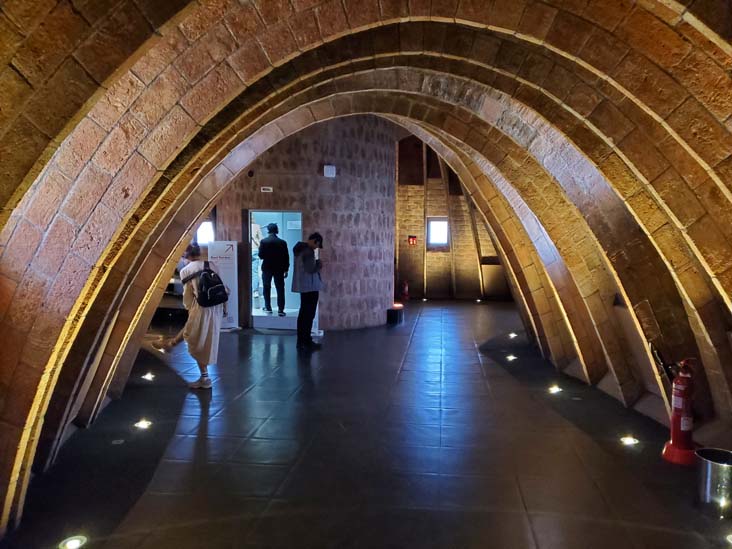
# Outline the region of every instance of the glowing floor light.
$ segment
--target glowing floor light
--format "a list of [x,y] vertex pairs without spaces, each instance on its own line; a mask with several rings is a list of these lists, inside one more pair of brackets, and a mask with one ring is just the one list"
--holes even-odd
[[139,429],[143,429],[143,430],[147,429],[152,425],[151,421],[144,419],[142,419],[133,425]]
[[422,300],[423,302],[427,302],[429,300],[427,298],[423,298]]
[[78,549],[85,545],[88,542],[88,538],[82,535],[78,535],[71,537],[64,540],[58,545],[59,549]]
[[728,535],[727,534],[726,538],[725,538],[728,543],[732,545],[732,534]]
[[508,336],[510,339],[514,339],[515,338],[519,336],[517,335],[519,334],[512,332],[508,334]]
[[632,436],[628,435],[623,437],[620,440],[623,445],[628,446],[633,446],[639,444],[640,441],[636,438]]
[[150,372],[149,372],[142,376],[141,375],[142,379],[149,381],[153,381],[155,377],[155,375]]
[[549,387],[548,391],[552,394],[556,394],[562,392],[563,389],[557,385],[552,385],[554,386]]
[[480,299],[476,299],[476,303],[480,303],[483,301]]
[[512,354],[511,354],[506,357],[507,362],[508,361],[511,362],[517,359],[518,357]]

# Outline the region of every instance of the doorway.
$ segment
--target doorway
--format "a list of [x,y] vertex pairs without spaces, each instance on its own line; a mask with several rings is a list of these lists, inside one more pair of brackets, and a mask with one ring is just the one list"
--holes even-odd
[[[295,330],[297,326],[296,322],[300,303],[300,294],[291,291],[292,264],[293,260],[292,249],[296,243],[302,239],[302,213],[297,211],[249,210],[249,244],[251,263],[251,281],[250,296],[251,326],[255,328],[288,329]],[[259,244],[263,238],[267,237],[267,226],[271,223],[275,223],[279,230],[278,237],[286,241],[291,266],[288,277],[285,281],[285,316],[277,316],[277,295],[275,286],[273,281],[270,290],[270,303],[274,312],[270,313],[264,310],[265,304],[264,287],[261,268],[261,261],[258,255]]]

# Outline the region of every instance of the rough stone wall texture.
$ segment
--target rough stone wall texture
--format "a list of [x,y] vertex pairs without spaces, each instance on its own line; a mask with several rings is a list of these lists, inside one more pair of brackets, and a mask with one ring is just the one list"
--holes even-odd
[[[425,236],[424,213],[424,185],[397,185],[397,236],[399,240],[398,281],[408,281],[410,296],[414,298],[424,298],[424,258]],[[410,235],[417,236],[417,244],[413,246],[408,246],[408,239]]]
[[[263,155],[236,178],[217,204],[217,239],[242,241],[242,209],[301,210],[303,215],[303,236],[318,230],[324,237],[322,277],[326,285],[321,295],[319,319],[321,328],[326,330],[359,328],[383,324],[393,299],[395,207],[395,127],[389,122],[373,116],[360,116],[339,119],[312,126],[278,144]],[[337,169],[336,179],[322,177],[322,164],[334,164]],[[260,193],[261,186],[273,186],[273,193]],[[254,171],[253,177],[248,177],[248,171]]]
[[481,257],[497,256],[497,252],[494,244],[490,237],[488,230],[484,222],[479,218],[479,214],[473,210],[473,213],[476,217],[476,223],[475,223],[479,244]]
[[[452,296],[454,287],[452,274],[453,270],[453,259],[450,246],[443,249],[432,249],[428,247],[425,256],[426,284],[426,293],[428,298],[448,298]],[[450,241],[453,237],[452,221],[449,217],[447,186],[443,179],[429,178],[426,183],[425,215],[428,222],[431,217],[448,217],[448,225],[450,233]]]
[[475,236],[470,216],[470,211],[465,196],[451,194],[448,198],[450,230],[451,231],[452,257],[454,273],[454,297],[463,299],[476,298],[482,295],[481,281],[479,272],[478,253]]
[[[479,254],[469,206],[465,195],[449,195],[447,182],[439,177],[429,177],[420,184],[399,184],[397,192],[397,236],[399,240],[398,281],[408,280],[410,296],[414,298],[458,298],[473,299],[483,296],[479,266]],[[447,217],[450,231],[450,246],[440,249],[427,249],[427,220],[431,217]],[[422,164],[422,152],[413,150],[415,137],[400,140],[399,170],[401,174],[405,163],[411,173],[422,173],[413,166],[415,158]],[[436,155],[430,150],[427,158],[433,157],[432,176],[440,175]],[[411,235],[417,236],[417,245],[409,247],[407,238]],[[403,146],[409,149],[408,154],[401,150]]]

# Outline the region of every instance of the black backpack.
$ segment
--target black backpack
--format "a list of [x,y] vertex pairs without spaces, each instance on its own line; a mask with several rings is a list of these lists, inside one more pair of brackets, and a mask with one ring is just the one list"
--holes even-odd
[[198,304],[202,307],[212,307],[224,303],[228,301],[228,294],[224,285],[221,279],[217,273],[210,269],[209,262],[205,260],[204,265],[204,269],[196,273],[191,274],[181,281],[185,284],[198,276],[198,293],[196,297]]

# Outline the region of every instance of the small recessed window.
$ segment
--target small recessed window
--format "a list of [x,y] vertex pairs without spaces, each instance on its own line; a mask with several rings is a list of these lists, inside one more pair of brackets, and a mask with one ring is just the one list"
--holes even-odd
[[204,245],[209,243],[215,241],[214,229],[212,221],[204,221],[197,230],[196,236],[196,240],[198,244]]
[[427,230],[427,241],[428,247],[447,247],[449,244],[449,231],[447,218],[433,218],[428,219]]

